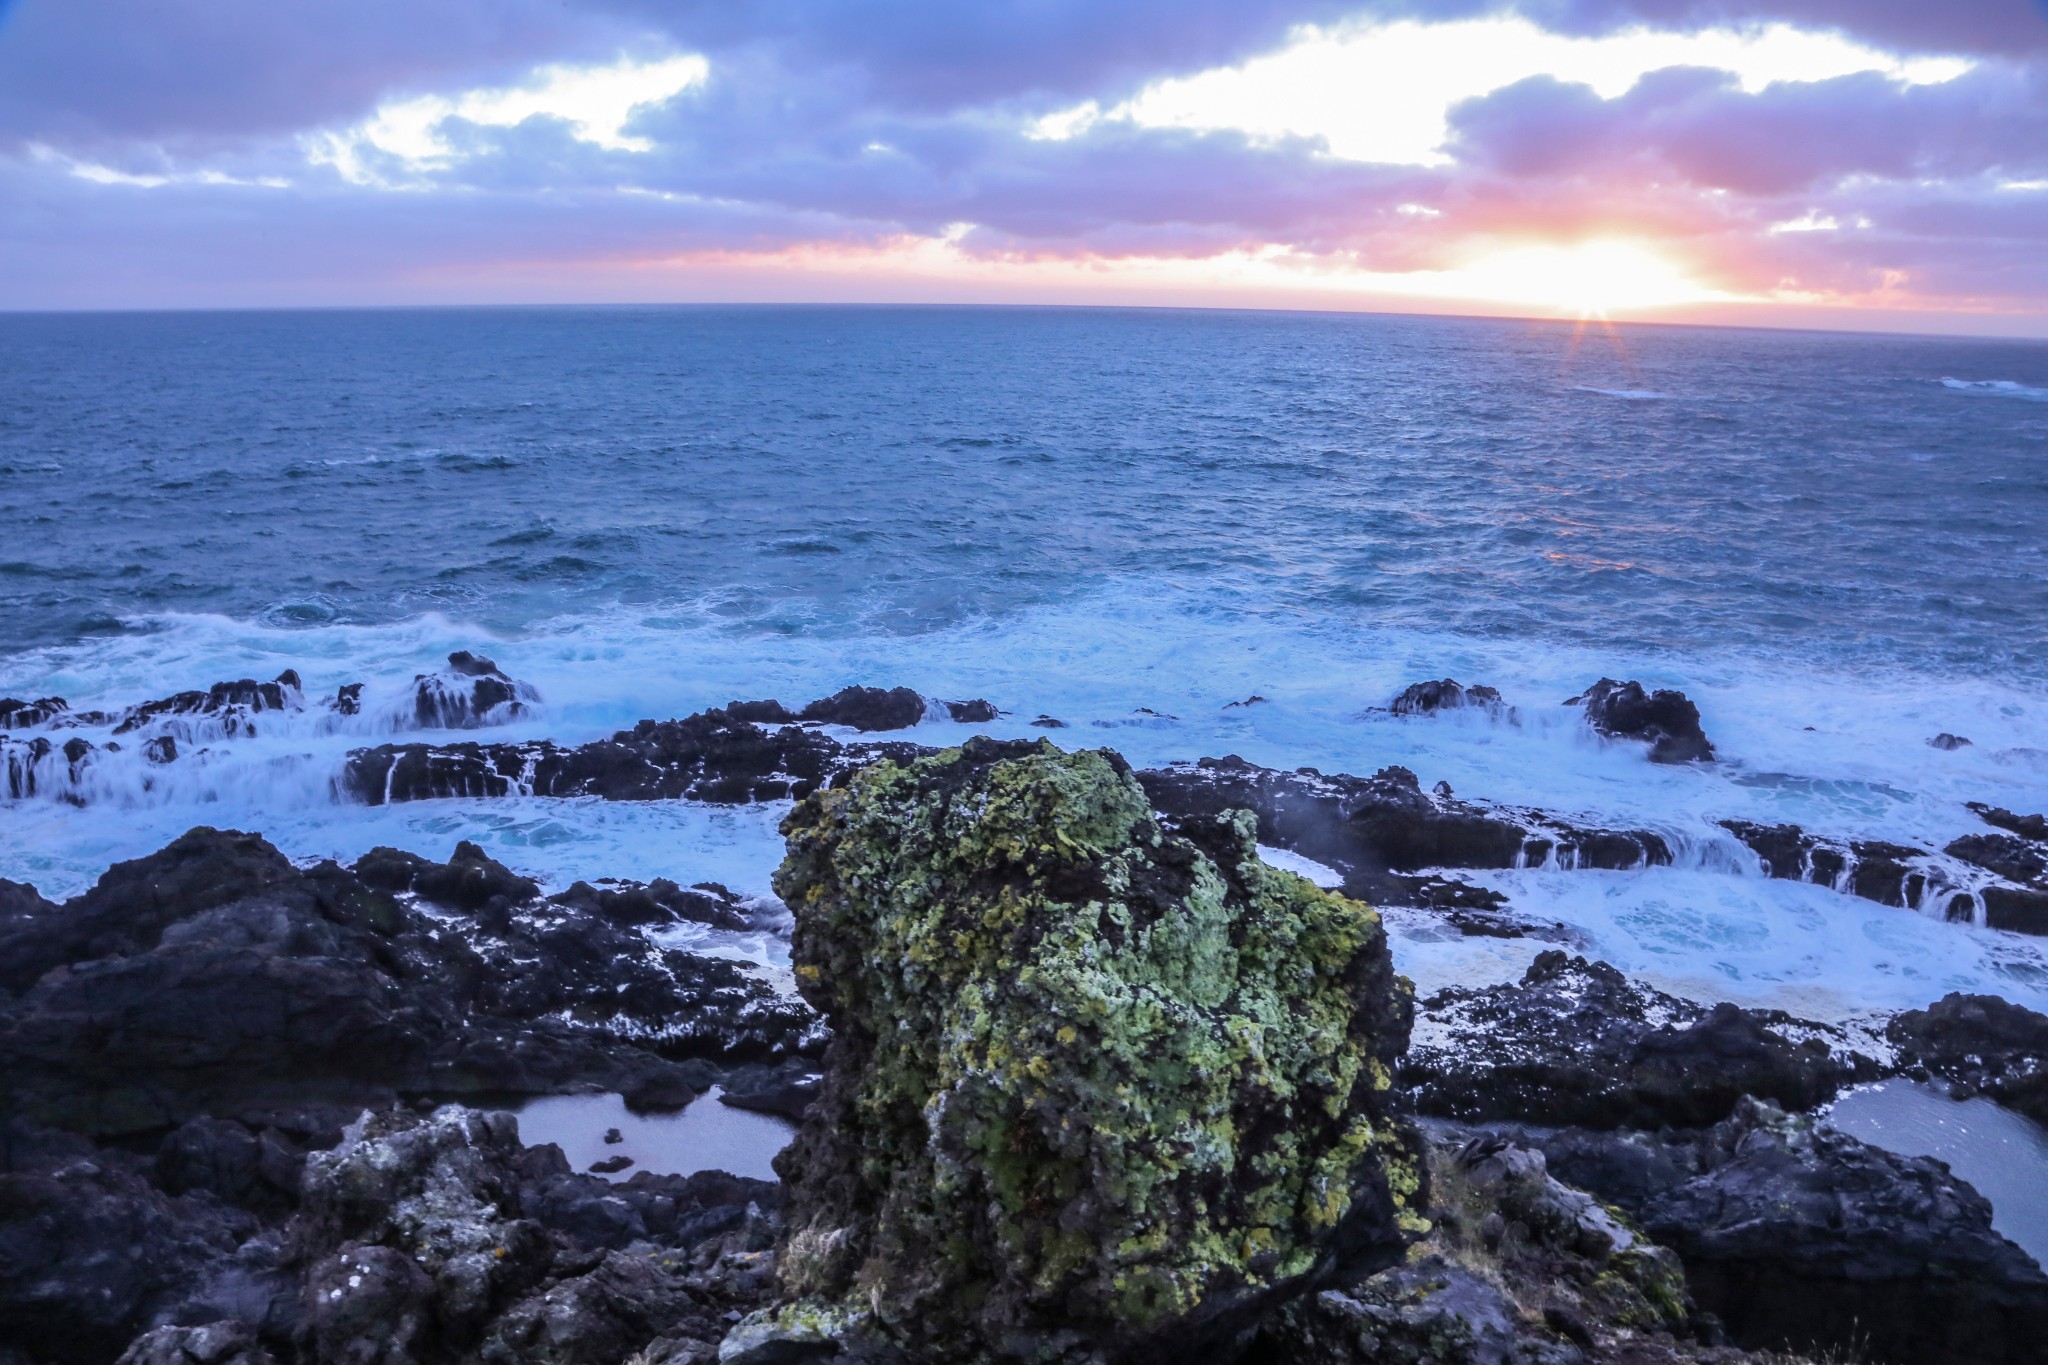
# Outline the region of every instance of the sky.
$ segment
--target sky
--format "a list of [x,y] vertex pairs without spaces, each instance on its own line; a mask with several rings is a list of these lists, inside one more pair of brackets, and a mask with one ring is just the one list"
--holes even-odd
[[661,301],[1017,302],[1380,309],[2048,336],[2048,0],[608,0],[0,0],[0,310]]

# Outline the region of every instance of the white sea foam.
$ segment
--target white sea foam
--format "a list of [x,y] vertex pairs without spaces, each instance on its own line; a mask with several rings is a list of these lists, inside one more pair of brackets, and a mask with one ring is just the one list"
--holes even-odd
[[2013,398],[2037,402],[2048,402],[2048,387],[2031,386],[2008,380],[1970,380],[1943,378],[1940,382],[1944,388],[1974,396]]
[[1573,391],[1633,401],[1650,401],[1674,399],[1677,395],[1655,390],[1637,389],[1621,389],[1582,385],[1574,386]]
[[[1229,616],[1188,590],[1131,584],[1072,601],[921,634],[790,634],[741,628],[716,615],[613,613],[567,620],[512,640],[443,618],[297,629],[195,616],[158,618],[149,632],[95,639],[0,662],[0,695],[66,695],[76,707],[115,708],[221,679],[299,670],[310,699],[365,681],[365,713],[344,723],[326,711],[259,716],[258,732],[152,767],[131,749],[91,768],[94,803],[20,802],[0,809],[0,873],[62,896],[199,823],[261,830],[293,857],[353,857],[380,843],[440,856],[465,837],[553,885],[600,876],[715,880],[760,895],[780,855],[776,810],[527,799],[431,802],[374,808],[336,804],[329,787],[349,748],[390,738],[412,679],[460,648],[488,655],[546,699],[530,713],[478,737],[585,742],[648,717],[680,716],[738,698],[776,697],[795,706],[853,683],[912,687],[927,697],[987,698],[1009,713],[989,726],[959,725],[931,707],[915,738],[945,744],[979,732],[1117,749],[1141,767],[1232,752],[1273,767],[1368,773],[1398,763],[1465,796],[1536,807],[1603,824],[1658,829],[1680,853],[1680,867],[1626,874],[1515,872],[1496,882],[1528,914],[1569,923],[1605,956],[1684,993],[1797,1003],[1818,1013],[1926,1002],[1948,989],[1984,989],[2043,1004],[2040,954],[2031,942],[1762,877],[1753,857],[1713,823],[1722,818],[1796,822],[1819,834],[1938,845],[1985,827],[1962,804],[1974,799],[2025,811],[2048,809],[2048,694],[2006,681],[1882,672],[1837,676],[1786,656],[1653,657],[1430,634],[1291,615]],[[1562,701],[1604,674],[1681,688],[1696,701],[1723,761],[1710,767],[1656,767],[1637,745],[1600,740]],[[1426,977],[1513,976],[1542,944],[1432,939],[1419,927],[1401,938],[1404,966]],[[1474,710],[1410,719],[1379,711],[1407,682],[1446,676],[1500,688],[1516,719]],[[772,962],[775,946],[734,939],[725,952]],[[1970,748],[1935,751],[1925,741],[1943,730],[1971,738]],[[1033,728],[1042,712],[1069,728]]]

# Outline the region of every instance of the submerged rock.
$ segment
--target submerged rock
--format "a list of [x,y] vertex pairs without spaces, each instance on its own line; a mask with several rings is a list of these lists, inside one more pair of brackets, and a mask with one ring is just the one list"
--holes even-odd
[[1161,830],[1128,765],[1109,751],[1063,753],[1048,743],[978,741],[905,766],[881,762],[802,802],[784,824],[790,850],[775,884],[797,915],[794,956],[800,987],[834,1028],[824,1089],[779,1165],[789,1186],[781,1275],[796,1302],[742,1325],[722,1353],[727,1362],[796,1359],[866,1342],[930,1361],[1127,1362],[1231,1358],[1270,1308],[1289,1297],[1396,1260],[1416,1222],[1422,1178],[1411,1136],[1387,1109],[1388,1069],[1407,1041],[1409,997],[1373,911],[1259,862],[1247,814]]
[[1649,692],[1637,681],[1621,682],[1604,677],[1579,696],[1569,699],[1565,705],[1582,705],[1589,725],[1603,736],[1649,742],[1651,760],[1662,764],[1713,760],[1713,749],[1703,731],[1697,706],[1681,692],[1665,689]]

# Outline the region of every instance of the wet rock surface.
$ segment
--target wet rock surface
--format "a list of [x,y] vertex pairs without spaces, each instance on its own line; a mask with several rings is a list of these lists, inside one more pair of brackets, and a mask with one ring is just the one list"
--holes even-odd
[[13,1114],[76,1131],[111,1135],[164,1129],[203,1114],[258,1122],[292,1108],[388,1103],[399,1094],[547,1093],[604,1088],[681,1103],[714,1081],[707,1063],[783,1057],[817,1045],[816,1016],[737,964],[659,948],[606,907],[537,899],[535,885],[465,844],[447,864],[380,849],[349,870],[330,863],[298,870],[257,836],[200,829],[148,858],[114,866],[94,889],[62,906],[16,900],[0,931],[0,1098]]
[[1490,891],[1422,873],[1433,868],[1509,868],[1520,864],[1626,868],[1670,862],[1672,852],[1663,838],[1652,832],[1579,828],[1539,813],[1461,801],[1444,790],[1424,791],[1414,772],[1391,766],[1368,778],[1263,768],[1232,756],[1141,772],[1138,777],[1156,808],[1173,819],[1214,818],[1229,810],[1249,810],[1257,817],[1260,840],[1328,865],[1343,876],[1345,893],[1378,903],[1480,909],[1498,906],[1505,899]]
[[1681,692],[1665,689],[1649,691],[1636,681],[1621,682],[1604,677],[1565,705],[1582,705],[1587,722],[1597,733],[1610,738],[1634,740],[1649,743],[1651,761],[1661,763],[1712,761],[1715,753],[1703,730],[1697,706]]
[[906,767],[881,763],[800,804],[784,825],[791,846],[776,887],[796,911],[796,975],[834,1029],[823,1091],[778,1167],[789,1184],[780,1271],[792,1302],[744,1322],[724,1348],[729,1361],[887,1348],[917,1360],[1145,1361],[1233,1356],[1270,1308],[1350,1267],[1364,1272],[1398,1260],[1423,1194],[1415,1154],[1376,1082],[1406,1043],[1408,1001],[1372,912],[1259,862],[1246,817],[1161,831],[1131,770],[1115,754],[980,740]]
[[[422,729],[470,729],[508,723],[529,714],[541,695],[532,685],[514,680],[501,671],[494,661],[462,650],[448,655],[446,670],[415,676],[411,690],[411,720]],[[359,703],[360,690],[352,699],[345,688],[337,698],[337,710],[344,701]]]
[[1890,906],[1936,912],[1953,921],[1979,921],[1992,928],[2037,935],[2048,934],[2048,847],[2009,835],[1970,835],[1957,839],[1940,851],[1877,840],[1842,840],[1813,835],[1798,826],[1731,819],[1719,822],[1760,858],[1767,875],[1777,879],[1808,882]]
[[1597,1128],[1703,1126],[1724,1118],[1744,1095],[1765,1097],[1797,1111],[1823,1105],[1850,1079],[1875,1077],[1875,1064],[1852,1055],[1838,1056],[1810,1025],[1726,1003],[1706,1008],[1630,982],[1611,966],[1552,950],[1538,956],[1518,985],[1445,990],[1418,1004],[1415,1040],[1398,1073],[1421,1113],[1468,1120],[1499,1119]]
[[1473,708],[1499,715],[1512,714],[1497,690],[1489,686],[1477,685],[1467,688],[1450,678],[1416,683],[1408,686],[1389,703],[1388,710],[1397,715],[1431,715],[1441,711]]
[[1744,1100],[1728,1118],[1710,1128],[1643,1133],[1495,1127],[1493,1136],[1544,1151],[1551,1173],[1623,1209],[1650,1237],[1679,1254],[1693,1298],[1745,1347],[1832,1350],[1891,1365],[1988,1365],[2034,1361],[2048,1324],[2048,1274],[1990,1227],[1991,1206],[1937,1160],[1896,1156],[1768,1104]]
[[2048,1125],[2048,1017],[1997,997],[1954,993],[1922,1010],[1909,1011],[1893,1018],[1886,1032],[1898,1049],[1900,1062],[1951,1082],[1960,1099],[1980,1092],[2042,1124]]

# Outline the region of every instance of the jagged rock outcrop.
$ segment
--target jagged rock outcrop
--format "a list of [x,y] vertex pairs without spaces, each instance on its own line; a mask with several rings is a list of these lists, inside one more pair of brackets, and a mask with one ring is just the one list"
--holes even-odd
[[[419,728],[470,729],[507,723],[525,716],[540,699],[537,688],[507,676],[493,660],[463,650],[449,654],[445,671],[415,675],[411,690],[411,719]],[[352,696],[345,687],[336,697],[336,710],[349,715],[360,706],[360,689]]]
[[1545,1152],[1552,1172],[1625,1210],[1653,1239],[1679,1254],[1699,1307],[1717,1314],[1737,1343],[1753,1348],[1792,1347],[1850,1352],[1877,1365],[2019,1365],[2037,1360],[2048,1325],[2048,1277],[2024,1252],[1991,1229],[1991,1205],[1937,1160],[1896,1156],[1828,1128],[1823,1122],[1746,1099],[1729,1118],[1709,1129],[1656,1134],[1510,1129],[1502,1135]]
[[805,794],[841,771],[872,756],[894,752],[893,745],[846,746],[814,730],[789,724],[772,730],[715,709],[677,721],[642,721],[632,730],[569,750],[545,741],[528,743],[392,744],[352,752],[337,785],[344,794],[372,805],[451,796],[596,796],[611,800],[689,799],[724,804],[777,800]]
[[1476,1139],[1468,1143],[1431,1147],[1431,1234],[1404,1263],[1360,1282],[1330,1289],[1291,1305],[1269,1325],[1253,1358],[1261,1365],[1577,1365],[1591,1361],[1651,1365],[1736,1361],[1737,1354],[1700,1343],[1712,1329],[1695,1317],[1679,1259],[1594,1199],[1548,1175],[1543,1153],[1496,1140]]
[[1744,1095],[1762,1096],[1799,1111],[1822,1105],[1858,1073],[1858,1060],[1838,1058],[1808,1024],[1799,1042],[1776,1030],[1797,1021],[1724,1003],[1709,1009],[1632,983],[1612,966],[1552,950],[1538,956],[1518,985],[1446,989],[1419,1004],[1415,1043],[1401,1065],[1400,1078],[1421,1112],[1466,1120],[1510,1120],[1597,1128],[1703,1126],[1723,1119]]
[[21,730],[36,728],[47,724],[70,710],[68,703],[61,697],[47,697],[33,700],[0,697],[0,731]]
[[1712,761],[1715,753],[1703,730],[1697,706],[1681,692],[1663,688],[1650,693],[1638,682],[1603,678],[1579,696],[1570,699],[1564,704],[1582,706],[1587,721],[1600,735],[1649,743],[1651,761],[1661,763]]
[[2035,814],[2024,815],[1980,802],[1970,802],[1967,806],[1988,824],[2036,842],[2048,842],[2048,815]]
[[1887,1036],[1897,1047],[1900,1064],[1917,1067],[1951,1082],[1960,1098],[1980,1092],[2042,1124],[2048,1126],[2048,1016],[1994,996],[1953,993],[1922,1010],[1909,1011],[1896,1016],[1887,1027]]
[[824,1089],[779,1167],[789,1185],[781,1271],[794,1302],[743,1323],[724,1347],[727,1362],[779,1359],[872,1343],[927,1361],[1138,1362],[1230,1358],[1270,1308],[1348,1268],[1365,1271],[1398,1259],[1423,1196],[1416,1151],[1387,1106],[1387,1070],[1406,1042],[1409,1002],[1374,912],[1258,861],[1249,817],[1183,822],[1179,835],[1163,832],[1131,771],[1116,754],[982,740],[905,766],[881,762],[802,802],[784,824],[790,847],[776,887],[795,912],[797,978],[834,1029]]
[[351,871],[329,863],[301,871],[258,836],[198,829],[151,857],[114,866],[92,890],[60,907],[12,892],[0,910],[0,1109],[85,1134],[143,1134],[207,1115],[265,1125],[282,1111],[387,1104],[400,1094],[546,1093],[611,1088],[652,1107],[678,1107],[716,1080],[707,1064],[786,1057],[821,1042],[815,1015],[737,963],[658,948],[602,899],[538,900],[535,886],[466,843],[447,864],[378,849]]
[[1393,699],[1387,709],[1397,715],[1431,715],[1440,711],[1470,708],[1483,710],[1496,715],[1512,715],[1512,709],[1506,706],[1499,692],[1492,687],[1481,685],[1466,688],[1450,678],[1411,684]]
[[1670,846],[1654,832],[1578,828],[1536,812],[1463,802],[1442,789],[1425,792],[1413,771],[1391,766],[1368,778],[1323,774],[1311,769],[1283,773],[1233,756],[1138,773],[1155,807],[1172,818],[1212,818],[1226,810],[1249,810],[1257,817],[1260,840],[1328,865],[1343,876],[1347,894],[1388,903],[1489,908],[1503,899],[1479,888],[1417,873],[1430,868],[1508,868],[1519,864],[1622,869],[1671,862]]
[[1808,882],[1887,905],[1941,913],[1949,921],[1980,921],[1990,928],[2048,936],[2048,876],[2043,870],[2048,847],[2004,835],[1971,835],[1958,838],[1940,852],[1877,840],[1841,840],[1812,835],[1796,825],[1730,819],[1719,822],[1759,857],[1767,874],[1776,879]]
[[214,683],[207,691],[189,691],[129,708],[113,725],[116,736],[149,728],[168,728],[173,737],[191,741],[252,735],[256,733],[255,717],[264,713],[301,709],[304,704],[301,680],[296,670],[287,669],[274,680],[265,683],[250,679]]

